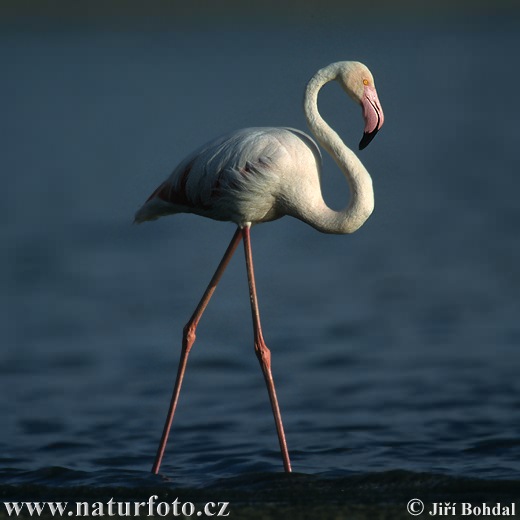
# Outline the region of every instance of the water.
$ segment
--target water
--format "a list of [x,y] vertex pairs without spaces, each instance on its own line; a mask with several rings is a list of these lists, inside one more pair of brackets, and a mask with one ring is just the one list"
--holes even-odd
[[[431,501],[479,497],[491,502],[514,499],[520,478],[518,293],[520,288],[518,110],[514,91],[520,75],[516,66],[520,35],[516,10],[511,17],[377,18],[375,28],[361,17],[348,27],[319,18],[257,25],[175,25],[152,18],[124,23],[54,23],[25,18],[3,23],[0,51],[3,64],[1,136],[2,203],[3,345],[0,354],[0,471],[4,499],[46,500],[65,495],[95,499],[179,493],[194,500],[228,497],[246,516],[268,518],[273,503],[305,518],[294,503],[312,499],[313,516],[339,514],[347,504],[387,504],[386,513],[406,516],[404,504],[415,495]],[[374,73],[386,119],[384,128],[361,157],[375,180],[376,212],[362,229],[352,236],[326,236],[290,218],[253,229],[253,246],[264,334],[273,355],[273,369],[295,474],[291,480],[280,474],[282,468],[265,386],[254,354],[242,251],[237,252],[200,326],[160,477],[149,475],[176,371],[181,331],[232,236],[234,226],[183,215],[140,226],[131,225],[133,213],[185,154],[211,137],[243,126],[284,125],[305,128],[300,102],[304,83],[316,69],[338,59],[366,61]],[[363,128],[358,108],[337,88],[327,87],[320,97],[320,111],[349,143],[358,143]],[[324,193],[331,206],[341,208],[348,194],[332,160],[325,158]]]

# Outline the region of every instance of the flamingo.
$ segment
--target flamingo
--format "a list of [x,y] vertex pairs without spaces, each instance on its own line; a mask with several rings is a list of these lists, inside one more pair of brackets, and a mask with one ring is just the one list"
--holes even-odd
[[346,146],[338,135],[319,114],[317,104],[318,93],[326,83],[336,80],[352,99],[361,105],[365,124],[363,136],[359,144],[360,151],[367,146],[383,124],[384,117],[371,72],[364,64],[354,61],[343,61],[333,63],[316,72],[309,81],[305,90],[303,106],[307,124],[318,142],[334,159],[346,178],[350,188],[350,201],[343,211],[332,210],[324,203],[320,184],[321,152],[315,141],[302,131],[283,127],[263,127],[242,129],[213,140],[186,157],[166,180],[154,191],[135,215],[135,222],[151,221],[166,215],[181,213],[192,213],[220,221],[230,221],[238,225],[235,233],[199,303],[183,330],[181,354],[175,383],[166,420],[152,470],[155,475],[159,472],[177,405],[190,351],[195,341],[197,325],[214,292],[223,273],[238,245],[243,239],[254,334],[254,349],[262,370],[269,395],[285,472],[291,472],[291,464],[271,368],[271,354],[263,339],[255,282],[250,236],[250,229],[253,225],[274,220],[286,215],[297,218],[323,233],[349,234],[361,227],[374,210],[374,199],[371,177],[355,153]]

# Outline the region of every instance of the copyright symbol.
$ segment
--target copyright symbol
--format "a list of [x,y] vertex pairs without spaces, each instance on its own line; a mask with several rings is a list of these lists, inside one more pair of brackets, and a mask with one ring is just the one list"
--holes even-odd
[[424,506],[423,502],[419,499],[415,498],[410,500],[407,505],[407,510],[410,515],[417,516],[421,514],[424,510]]

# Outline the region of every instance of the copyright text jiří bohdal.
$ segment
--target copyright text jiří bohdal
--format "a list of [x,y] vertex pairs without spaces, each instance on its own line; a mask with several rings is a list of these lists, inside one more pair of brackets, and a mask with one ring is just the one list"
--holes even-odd
[[480,516],[487,517],[514,517],[516,514],[516,502],[506,503],[502,503],[498,502],[494,503],[482,502],[484,503],[454,502],[433,502],[428,509],[420,499],[413,499],[408,502],[407,507],[408,513],[413,516],[425,515],[434,516],[469,516],[476,517]]

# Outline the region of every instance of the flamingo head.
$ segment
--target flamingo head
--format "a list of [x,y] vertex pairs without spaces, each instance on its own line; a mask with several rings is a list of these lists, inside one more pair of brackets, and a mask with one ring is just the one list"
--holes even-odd
[[383,110],[379,101],[372,74],[366,66],[359,62],[348,61],[341,63],[338,79],[346,92],[357,102],[361,105],[365,124],[364,133],[359,145],[360,150],[364,149],[372,140],[383,124],[384,120]]

